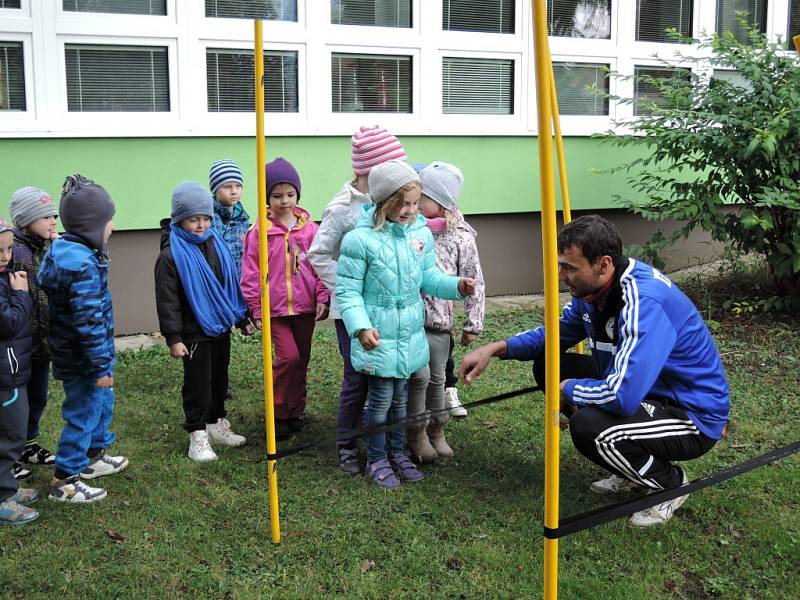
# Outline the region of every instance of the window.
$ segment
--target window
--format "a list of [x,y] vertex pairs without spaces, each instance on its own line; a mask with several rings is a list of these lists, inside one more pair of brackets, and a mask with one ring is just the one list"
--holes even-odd
[[[208,110],[212,112],[253,112],[255,107],[254,82],[254,62],[252,52],[241,50],[217,49],[208,49],[206,53]],[[298,66],[297,52],[287,51],[264,51],[265,111],[270,112],[298,112]]]
[[411,28],[411,0],[331,0],[331,23],[342,25],[354,25],[388,27]]
[[721,34],[729,30],[741,43],[746,43],[748,39],[747,31],[739,24],[739,16],[735,13],[743,11],[747,12],[746,21],[750,27],[763,33],[766,31],[766,0],[717,0],[717,33]]
[[608,65],[580,63],[554,63],[553,67],[556,86],[559,111],[560,115],[577,115],[600,116],[609,114],[609,100],[601,94],[609,92]]
[[24,77],[23,46],[21,42],[6,42],[0,41],[0,110],[17,110],[22,111],[26,110],[25,84]]
[[166,0],[63,0],[63,11],[78,12],[114,13],[123,14],[150,15],[166,15]]
[[513,34],[515,30],[514,0],[443,0],[443,30],[450,31],[484,32],[504,34]]
[[332,56],[332,112],[379,112],[412,113],[412,87],[411,74],[412,56],[373,55],[335,53]]
[[789,13],[789,26],[787,38],[787,45],[789,49],[795,49],[793,42],[793,37],[800,34],[800,0],[790,0]]
[[76,112],[96,111],[101,112],[115,111],[158,112],[170,110],[167,47],[80,45],[67,44],[66,49],[66,66],[68,110]]
[[0,0],[0,9],[21,9],[21,0]]
[[634,115],[643,115],[651,113],[654,105],[660,108],[674,108],[675,104],[673,99],[665,97],[661,85],[662,81],[677,80],[689,82],[691,78],[691,70],[686,68],[654,67],[635,66],[634,71]]
[[444,57],[443,62],[443,73],[442,98],[443,112],[447,114],[513,114],[514,110],[514,60]]
[[736,94],[737,98],[741,99],[741,91],[752,92],[752,84],[737,71],[733,70],[718,69],[714,69],[713,74],[712,83],[719,81],[726,82],[738,89],[732,90],[732,94]]
[[638,0],[637,5],[636,40],[654,42],[676,42],[673,38],[666,34],[666,28],[674,28],[680,34],[687,37],[692,35],[692,0]]
[[611,33],[611,0],[561,0],[553,2],[548,2],[547,9],[548,26],[549,34],[554,36],[601,39],[610,39]]
[[229,18],[260,19],[282,21],[297,21],[297,0],[205,0],[205,16],[215,18]]

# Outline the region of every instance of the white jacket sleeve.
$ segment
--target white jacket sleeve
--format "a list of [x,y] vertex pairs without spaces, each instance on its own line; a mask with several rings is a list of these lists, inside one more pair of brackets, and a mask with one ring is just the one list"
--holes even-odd
[[343,237],[342,212],[349,213],[349,206],[335,206],[326,208],[316,235],[308,252],[307,258],[324,285],[333,293],[336,285],[337,265],[336,257]]

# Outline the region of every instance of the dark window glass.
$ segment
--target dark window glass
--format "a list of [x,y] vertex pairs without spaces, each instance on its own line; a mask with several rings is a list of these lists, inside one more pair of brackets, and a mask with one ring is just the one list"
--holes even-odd
[[205,17],[225,18],[260,19],[282,21],[297,21],[297,0],[205,0]]
[[513,114],[514,104],[513,90],[514,84],[514,60],[444,57],[443,62],[443,112],[447,114]]
[[554,63],[553,67],[556,86],[559,112],[562,115],[577,115],[600,116],[609,114],[609,99],[594,91],[609,93],[608,65],[577,63]]
[[331,10],[331,23],[342,25],[354,25],[403,28],[410,28],[412,24],[411,19],[411,0],[330,0]]
[[150,15],[166,15],[166,0],[63,0],[63,10],[73,12],[87,12]]
[[484,32],[506,34],[513,34],[515,30],[515,0],[443,0],[443,15],[442,24],[443,30],[450,31]]
[[748,39],[746,30],[740,25],[738,12],[747,12],[746,22],[752,28],[763,33],[766,31],[766,12],[767,4],[765,0],[717,0],[717,33],[721,34],[729,30],[740,42],[746,43]]
[[412,56],[376,55],[333,53],[332,58],[332,112],[379,112],[412,113],[412,87],[411,74]]
[[[240,50],[218,49],[208,49],[206,53],[208,110],[212,112],[253,112],[255,107],[254,80],[254,62],[252,52]],[[298,85],[297,52],[287,51],[264,51],[265,111],[270,112],[298,112]]]
[[19,42],[6,42],[0,41],[0,110],[26,110],[26,105],[24,71],[23,44]]
[[674,39],[667,35],[666,29],[674,29],[683,36],[689,37],[692,33],[692,18],[693,4],[692,0],[638,0],[637,7],[636,40],[640,41],[663,42],[674,42]]
[[654,67],[637,66],[634,70],[634,115],[650,114],[654,105],[661,108],[667,108],[674,106],[670,98],[665,97],[660,86],[660,81],[675,79],[688,82],[691,78],[691,70],[686,68]]

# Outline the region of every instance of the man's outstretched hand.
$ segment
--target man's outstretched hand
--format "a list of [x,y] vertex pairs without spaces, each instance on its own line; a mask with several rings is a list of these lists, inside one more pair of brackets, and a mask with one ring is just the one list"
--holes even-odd
[[505,341],[486,344],[469,353],[463,358],[459,372],[459,378],[468,385],[484,371],[488,366],[493,357],[504,357],[508,346]]

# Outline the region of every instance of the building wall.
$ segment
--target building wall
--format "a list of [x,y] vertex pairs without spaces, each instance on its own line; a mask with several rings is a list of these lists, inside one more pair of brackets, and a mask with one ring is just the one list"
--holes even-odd
[[[469,222],[478,231],[478,244],[488,295],[515,295],[541,292],[543,288],[540,212],[470,215]],[[116,331],[119,335],[158,331],[155,304],[153,268],[159,252],[159,231],[123,231],[113,235],[109,243],[111,256],[110,283],[115,309]],[[620,210],[597,211],[613,221],[620,229],[625,244],[645,242],[659,226],[669,230],[675,224],[654,224]],[[668,270],[707,260],[715,255],[704,236],[699,234],[666,255]]]

